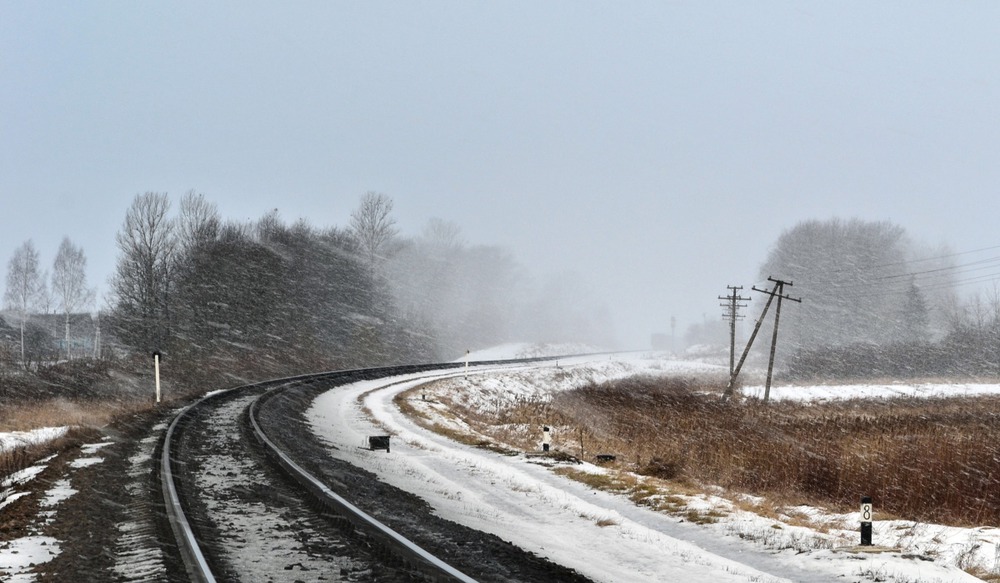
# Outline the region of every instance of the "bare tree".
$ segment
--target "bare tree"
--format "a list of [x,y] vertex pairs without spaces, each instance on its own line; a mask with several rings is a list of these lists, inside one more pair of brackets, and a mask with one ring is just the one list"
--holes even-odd
[[177,230],[178,244],[182,252],[188,253],[199,246],[214,241],[218,238],[221,227],[221,223],[218,210],[216,205],[207,201],[204,195],[191,190],[184,195],[180,201],[179,218],[177,224]]
[[365,255],[370,268],[374,269],[384,257],[389,244],[397,234],[395,226],[395,221],[391,216],[393,205],[392,199],[383,193],[369,191],[362,196],[359,206],[351,215],[350,228]]
[[122,228],[116,235],[116,241],[121,252],[111,286],[115,304],[114,315],[115,326],[121,339],[136,348],[147,351],[160,349],[168,337],[170,328],[170,297],[176,246],[173,223],[168,217],[169,201],[165,193],[149,192],[136,196],[126,215]]
[[64,237],[61,243],[53,265],[52,284],[52,292],[55,300],[64,316],[65,332],[65,353],[67,360],[72,357],[70,347],[70,316],[78,310],[91,304],[95,298],[95,291],[86,285],[86,258],[82,249],[74,245],[68,237]]
[[274,241],[280,234],[286,230],[277,208],[274,208],[263,215],[253,226],[253,230],[258,240],[265,243]]
[[25,364],[25,325],[31,313],[37,309],[44,295],[44,283],[39,273],[38,254],[30,238],[18,248],[8,265],[7,284],[4,298],[6,306],[19,316],[21,364]]
[[441,250],[454,251],[466,246],[461,236],[461,228],[457,223],[434,217],[428,220],[422,232],[421,240],[433,249]]

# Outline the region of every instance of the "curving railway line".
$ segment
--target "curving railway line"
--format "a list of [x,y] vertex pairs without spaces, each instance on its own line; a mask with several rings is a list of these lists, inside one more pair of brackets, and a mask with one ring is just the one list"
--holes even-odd
[[276,380],[213,393],[180,411],[166,431],[159,464],[160,481],[168,520],[189,580],[200,582],[227,581],[458,581],[587,581],[576,573],[521,550],[498,538],[437,518],[420,499],[381,483],[365,471],[323,454],[330,446],[319,443],[302,421],[302,414],[317,394],[360,380],[457,368],[458,364],[437,364],[334,372]]

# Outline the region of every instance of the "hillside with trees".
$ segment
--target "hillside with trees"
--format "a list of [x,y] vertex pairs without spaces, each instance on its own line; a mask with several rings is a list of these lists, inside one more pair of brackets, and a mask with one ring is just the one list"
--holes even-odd
[[[253,221],[224,219],[211,201],[192,190],[174,206],[167,194],[150,192],[135,196],[116,235],[119,259],[101,308],[86,280],[85,252],[65,237],[50,270],[44,270],[32,240],[17,248],[8,264],[0,342],[0,378],[6,387],[31,385],[39,395],[74,378],[73,368],[120,369],[146,375],[151,352],[163,355],[166,375],[181,385],[196,388],[317,370],[456,359],[468,350],[512,341],[587,342],[597,346],[614,345],[609,314],[586,295],[586,285],[571,273],[536,279],[506,249],[466,242],[459,225],[432,217],[418,235],[408,236],[397,230],[391,197],[371,191],[362,195],[346,226],[316,226],[303,219],[287,224],[275,210]],[[960,254],[916,244],[903,228],[888,222],[832,219],[804,221],[783,232],[760,267],[760,278],[775,276],[794,283],[787,291],[805,300],[782,313],[779,360],[792,379],[820,379],[1000,375],[1000,292],[961,299],[955,279],[975,266],[964,265]],[[688,333],[688,341],[709,344],[729,330],[708,320]],[[39,383],[41,371],[56,369],[56,385]],[[91,370],[79,376],[98,382]]]
[[[466,244],[457,225],[433,218],[418,237],[400,235],[392,215],[393,199],[382,193],[363,194],[346,227],[317,227],[302,219],[288,225],[275,210],[254,221],[227,221],[205,196],[191,191],[175,207],[166,193],[148,192],[135,196],[115,237],[119,257],[99,319],[92,289],[86,286],[84,251],[65,238],[52,269],[51,286],[30,240],[17,250],[8,267],[4,344],[7,370],[21,370],[21,381],[42,370],[91,358],[145,374],[151,352],[161,353],[166,376],[187,387],[203,387],[318,370],[457,359],[469,349],[518,340],[610,342],[609,323],[600,310],[590,310],[587,299],[561,297],[566,290],[539,287],[509,252],[497,247]],[[71,352],[71,324],[94,338],[89,351]],[[91,327],[78,328],[80,312],[96,312]],[[57,312],[63,327],[52,327]],[[555,309],[572,303],[573,309]]]

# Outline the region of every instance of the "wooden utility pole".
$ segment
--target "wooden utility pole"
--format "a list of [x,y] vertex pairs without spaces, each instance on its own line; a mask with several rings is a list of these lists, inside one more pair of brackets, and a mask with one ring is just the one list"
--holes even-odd
[[730,377],[732,377],[735,364],[735,347],[736,325],[737,320],[743,318],[738,313],[738,309],[748,306],[744,302],[750,301],[750,298],[744,298],[738,294],[738,291],[743,289],[742,286],[727,286],[727,289],[731,290],[731,294],[727,296],[719,296],[718,299],[727,301],[720,305],[724,308],[723,317],[729,320],[730,326],[730,356],[729,371]]
[[734,395],[737,378],[740,372],[767,313],[774,299],[778,297],[778,311],[775,320],[765,392],[765,402],[768,400],[772,374],[778,323],[778,315],[780,315],[780,306],[782,298],[798,302],[802,300],[783,295],[783,285],[792,285],[792,283],[774,279],[770,277],[767,279],[775,284],[773,290],[762,290],[753,286],[752,290],[769,294],[768,299],[757,321],[746,346],[737,365],[731,369],[730,379],[722,399],[727,400]]
[[768,402],[771,384],[776,345],[782,300],[785,299],[801,303],[801,299],[793,298],[784,294],[783,289],[785,285],[792,286],[792,282],[787,282],[769,277],[768,280],[776,284],[774,289],[770,291],[757,289],[756,287],[751,288],[756,291],[770,294],[772,299],[778,297],[769,360],[764,397],[764,403]]

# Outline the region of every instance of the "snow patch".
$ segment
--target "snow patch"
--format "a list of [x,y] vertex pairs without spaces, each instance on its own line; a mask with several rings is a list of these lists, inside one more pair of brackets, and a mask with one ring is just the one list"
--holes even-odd
[[[541,465],[524,455],[508,456],[459,444],[426,430],[404,416],[393,402],[394,395],[427,382],[420,374],[364,382],[334,389],[316,399],[307,415],[314,431],[323,441],[339,447],[330,454],[375,472],[381,479],[424,498],[442,517],[497,535],[521,547],[575,569],[597,581],[645,581],[682,580],[687,582],[760,581],[823,582],[842,579],[918,583],[979,581],[959,568],[976,565],[996,567],[1000,537],[994,528],[962,529],[894,521],[875,521],[875,542],[900,550],[880,553],[861,553],[850,550],[858,541],[858,513],[840,515],[809,507],[788,508],[783,512],[801,514],[806,527],[742,510],[732,501],[713,495],[676,497],[693,513],[715,512],[714,523],[701,525],[636,505],[623,496],[595,490],[552,473],[551,464]],[[502,407],[521,398],[545,398],[588,382],[600,382],[637,374],[704,375],[727,379],[728,368],[704,363],[668,360],[658,353],[581,357],[527,366],[483,366],[447,375],[433,386],[430,401],[417,400],[420,411],[441,424],[461,424],[434,405],[433,392],[447,389],[449,398],[482,408]],[[790,387],[771,390],[785,398],[846,398],[880,391]],[[352,447],[369,435],[389,432],[395,437],[391,454]],[[487,359],[513,352],[509,345],[475,357]],[[585,464],[573,467],[600,473],[599,467]],[[930,396],[936,389],[911,391]],[[951,394],[955,389],[942,384],[939,389]]]
[[41,428],[29,431],[22,431],[6,432],[0,433],[0,453],[19,448],[54,440],[64,436],[68,430],[68,427],[51,427]]
[[0,544],[0,574],[4,575],[3,581],[13,583],[28,583],[35,580],[32,572],[35,565],[49,562],[61,552],[58,540],[52,537],[35,535],[16,539]]

